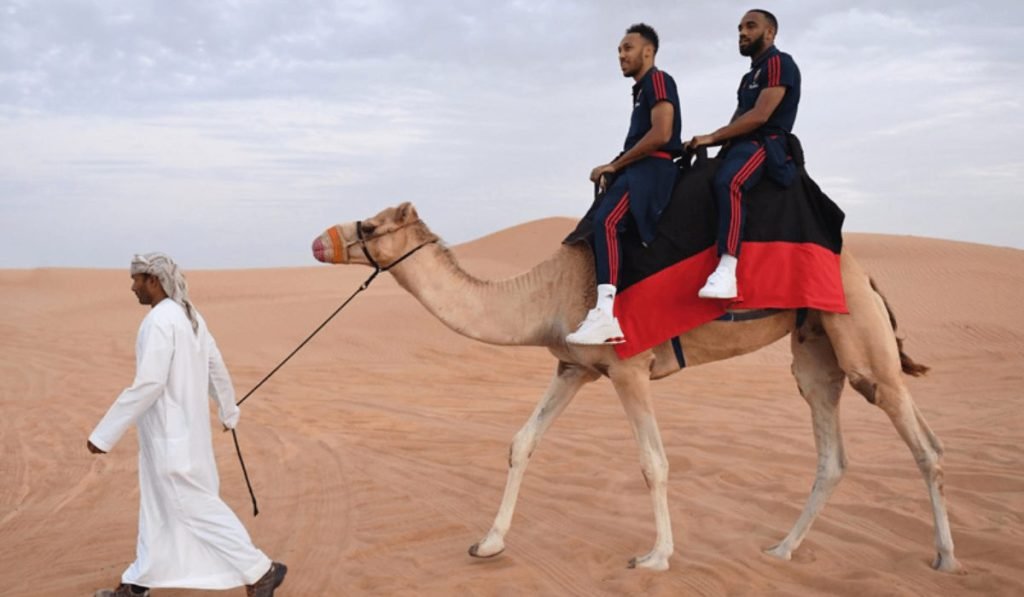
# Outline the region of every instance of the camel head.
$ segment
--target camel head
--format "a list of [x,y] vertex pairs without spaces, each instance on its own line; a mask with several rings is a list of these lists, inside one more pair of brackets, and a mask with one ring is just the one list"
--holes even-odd
[[312,246],[313,255],[319,261],[332,264],[361,264],[385,268],[427,243],[437,241],[438,237],[432,233],[420,219],[413,205],[407,201],[395,207],[387,208],[369,219],[334,225],[314,239]]

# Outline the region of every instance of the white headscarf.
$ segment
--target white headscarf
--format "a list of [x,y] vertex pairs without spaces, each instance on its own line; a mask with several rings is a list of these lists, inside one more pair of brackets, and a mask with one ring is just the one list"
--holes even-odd
[[130,271],[132,275],[143,274],[148,274],[157,278],[167,296],[184,308],[193,328],[194,332],[198,333],[198,321],[193,307],[188,296],[188,285],[182,272],[172,258],[165,254],[158,252],[134,255],[131,265]]

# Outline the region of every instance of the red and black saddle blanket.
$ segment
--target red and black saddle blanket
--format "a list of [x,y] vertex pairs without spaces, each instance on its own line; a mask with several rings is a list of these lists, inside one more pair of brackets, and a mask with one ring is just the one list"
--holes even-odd
[[[786,188],[765,177],[744,196],[746,213],[737,273],[739,296],[734,300],[699,299],[698,292],[717,265],[717,209],[712,183],[719,161],[701,156],[692,161],[683,157],[671,202],[659,218],[655,241],[644,247],[634,224],[630,223],[620,242],[623,254],[615,310],[627,342],[615,346],[620,358],[627,358],[680,335],[700,325],[726,316],[727,311],[753,309],[814,309],[845,314],[847,310],[840,270],[844,213],[807,174],[798,139],[790,137],[790,152],[799,169],[798,179]],[[585,242],[592,245],[595,203],[563,243]]]

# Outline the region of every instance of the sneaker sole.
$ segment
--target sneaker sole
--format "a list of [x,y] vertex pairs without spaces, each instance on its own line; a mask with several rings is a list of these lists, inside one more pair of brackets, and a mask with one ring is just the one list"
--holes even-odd
[[733,299],[737,297],[738,293],[727,296],[723,295],[717,295],[709,293],[699,292],[698,295],[699,298],[712,299],[722,299],[724,300],[729,299]]
[[585,346],[594,346],[609,345],[622,344],[626,342],[625,337],[612,337],[614,338],[609,338],[603,341],[595,342],[585,342],[566,339],[567,344],[571,344]]

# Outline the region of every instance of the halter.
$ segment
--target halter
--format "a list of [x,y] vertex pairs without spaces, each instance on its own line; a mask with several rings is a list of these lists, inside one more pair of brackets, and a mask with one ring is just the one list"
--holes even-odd
[[367,246],[368,242],[391,234],[401,229],[422,222],[419,218],[396,227],[386,232],[364,237],[362,230],[361,221],[356,221],[356,231],[357,239],[344,244],[343,248],[346,254],[347,254],[352,246],[359,245],[363,254],[371,266],[375,267],[375,274],[383,271],[387,271],[394,267],[428,244],[436,243],[438,239],[436,238],[426,241],[415,247],[387,266],[381,266],[373,257],[370,253]]

